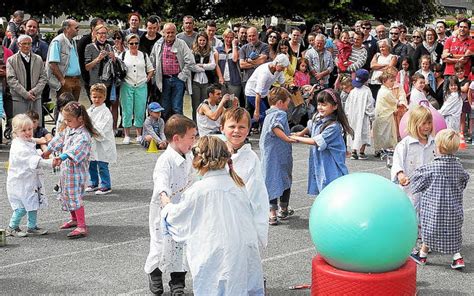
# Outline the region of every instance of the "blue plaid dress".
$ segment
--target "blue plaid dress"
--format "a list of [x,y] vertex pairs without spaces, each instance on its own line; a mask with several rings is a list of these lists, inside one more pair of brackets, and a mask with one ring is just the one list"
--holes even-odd
[[469,177],[468,173],[464,170],[459,159],[452,155],[444,155],[435,158],[433,162],[424,165],[414,171],[410,178],[411,182],[410,185],[413,193],[420,193],[420,215],[421,233],[423,242],[435,251],[454,254],[461,251],[462,238],[463,210],[463,191],[467,184]]

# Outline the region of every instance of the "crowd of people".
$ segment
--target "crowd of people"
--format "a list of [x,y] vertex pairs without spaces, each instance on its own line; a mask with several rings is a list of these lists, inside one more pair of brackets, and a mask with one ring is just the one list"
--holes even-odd
[[[13,13],[6,33],[0,30],[2,42],[0,79],[7,81],[1,88],[2,102],[13,133],[7,191],[14,212],[7,232],[13,236],[43,235],[48,232],[36,225],[37,210],[47,206],[37,168],[60,167],[59,183],[56,188],[63,210],[70,212],[70,218],[60,229],[73,229],[67,237],[78,238],[88,236],[83,198],[85,193],[108,194],[113,190],[108,166],[117,159],[115,140],[123,129],[123,144],[131,144],[132,126],[136,135],[135,142],[147,147],[153,143],[165,151],[159,157],[153,174],[154,188],[150,208],[150,250],[145,266],[152,293],[163,294],[162,272],[170,273],[171,295],[184,295],[186,271],[191,271],[195,295],[264,295],[261,255],[268,243],[268,225],[277,225],[294,215],[290,203],[293,164],[292,143],[310,144],[308,194],[317,195],[333,180],[348,173],[345,159],[367,160],[366,146],[374,146],[376,157],[383,151],[394,149],[392,180],[405,189],[419,215],[423,247],[411,256],[420,264],[426,264],[428,249],[453,254],[452,269],[465,267],[461,254],[462,194],[469,177],[454,155],[465,133],[467,141],[472,141],[474,84],[474,41],[469,35],[471,22],[460,18],[448,37],[446,23],[438,21],[435,28],[413,31],[409,41],[407,26],[377,26],[373,36],[371,21],[359,21],[348,31],[340,23],[333,23],[328,37],[322,25],[293,27],[287,32],[271,26],[260,32],[253,26],[236,25],[223,31],[222,40],[216,36],[217,24],[208,20],[204,31],[196,32],[193,16],[184,16],[181,33],[173,23],[161,24],[161,19],[153,14],[144,21],[146,31],[140,28],[142,20],[138,13],[129,14],[127,30],[110,30],[101,18],[93,18],[90,23],[90,33],[77,39],[79,24],[73,19],[64,20],[60,33],[48,44],[39,37],[39,22],[33,18],[23,22],[23,11]],[[44,129],[43,105],[52,95],[56,103],[56,126],[54,136]],[[440,112],[449,128],[434,136],[432,112]],[[260,158],[252,151],[247,136],[260,134]],[[192,118],[183,116],[185,92],[191,96]],[[88,109],[78,102],[83,84],[91,104]],[[399,130],[399,123],[406,112],[410,112],[406,131]],[[28,214],[27,231],[20,230],[21,218]],[[440,215],[448,215],[453,218],[447,224],[439,220]],[[443,169],[447,177],[440,181],[435,172]],[[436,201],[430,200],[430,192],[436,192]],[[28,178],[28,186],[18,186]]]

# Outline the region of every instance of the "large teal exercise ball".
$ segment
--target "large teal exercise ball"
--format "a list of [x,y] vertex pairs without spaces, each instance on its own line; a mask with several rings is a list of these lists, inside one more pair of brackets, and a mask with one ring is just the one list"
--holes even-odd
[[356,272],[368,273],[372,272],[376,273],[394,270],[403,265],[415,245],[417,237],[417,220],[415,210],[407,195],[396,185],[385,178],[374,174],[366,173],[354,173],[339,178],[330,183],[317,197],[311,209],[309,224],[310,233],[318,253],[330,264],[339,269]]

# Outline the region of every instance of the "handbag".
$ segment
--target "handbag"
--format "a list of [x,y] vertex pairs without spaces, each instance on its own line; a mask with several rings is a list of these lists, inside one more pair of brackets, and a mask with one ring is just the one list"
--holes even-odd
[[113,64],[113,69],[115,78],[119,79],[117,80],[122,80],[126,77],[127,73],[127,68],[124,62],[125,52],[123,52],[120,59],[117,58]]

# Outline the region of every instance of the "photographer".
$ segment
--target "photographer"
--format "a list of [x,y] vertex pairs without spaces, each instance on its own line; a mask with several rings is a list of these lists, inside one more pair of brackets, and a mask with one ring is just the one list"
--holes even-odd
[[231,95],[227,94],[222,97],[221,84],[211,84],[207,89],[208,98],[201,103],[197,109],[197,123],[199,135],[203,136],[211,134],[220,134],[220,122],[221,116],[225,110],[229,108],[238,106],[238,99]]

